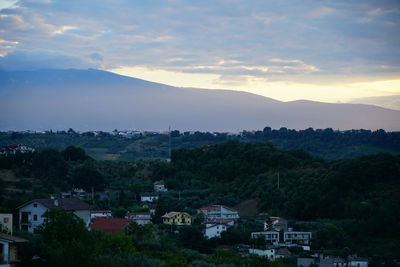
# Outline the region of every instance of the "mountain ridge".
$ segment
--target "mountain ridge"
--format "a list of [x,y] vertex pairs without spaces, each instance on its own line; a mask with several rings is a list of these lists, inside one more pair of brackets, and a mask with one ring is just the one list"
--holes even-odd
[[62,129],[71,128],[85,130],[99,129],[108,130],[118,128],[129,128],[141,130],[156,130],[167,129],[169,125],[181,130],[222,131],[231,131],[259,129],[267,125],[276,128],[284,127],[297,129],[314,128],[355,129],[371,129],[400,130],[400,111],[362,104],[341,104],[302,100],[285,102],[243,91],[176,87],[121,75],[101,70],[90,69],[86,70],[68,69],[47,69],[34,71],[0,71],[0,130],[37,129]]

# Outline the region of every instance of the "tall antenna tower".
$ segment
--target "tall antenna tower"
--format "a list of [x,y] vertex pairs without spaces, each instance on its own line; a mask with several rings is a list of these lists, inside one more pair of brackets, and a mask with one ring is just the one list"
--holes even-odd
[[169,126],[169,145],[168,152],[169,160],[171,160],[171,126]]

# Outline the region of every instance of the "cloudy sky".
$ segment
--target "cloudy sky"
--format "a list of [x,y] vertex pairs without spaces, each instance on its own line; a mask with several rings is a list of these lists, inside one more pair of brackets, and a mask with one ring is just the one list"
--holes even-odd
[[329,102],[344,101],[359,97],[400,94],[400,0],[394,0],[344,0],[290,0],[286,1],[258,0],[135,0],[0,0],[0,70],[27,70],[43,68],[96,68],[177,86],[243,90],[282,100],[308,99]]

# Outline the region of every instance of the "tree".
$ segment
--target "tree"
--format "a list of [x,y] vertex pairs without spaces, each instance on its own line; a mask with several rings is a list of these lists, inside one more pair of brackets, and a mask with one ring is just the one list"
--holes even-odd
[[69,146],[62,151],[61,150],[61,154],[64,159],[68,161],[75,161],[86,160],[88,157],[83,149],[78,147],[73,146]]
[[47,221],[39,227],[37,233],[43,236],[43,242],[41,248],[41,257],[45,259],[49,266],[92,266],[93,246],[94,243],[90,234],[82,220],[73,214],[59,209],[53,209],[47,212],[46,212],[44,216]]
[[72,176],[72,183],[74,187],[85,189],[86,191],[90,191],[92,188],[92,186],[95,190],[99,191],[103,189],[105,184],[105,180],[102,174],[98,171],[92,167],[85,165],[80,167],[79,167],[74,170]]
[[131,192],[134,193],[135,197],[135,201],[136,199],[138,194],[142,192],[143,192],[144,188],[143,184],[140,182],[136,180],[132,180],[134,181],[128,186],[130,187],[128,187]]

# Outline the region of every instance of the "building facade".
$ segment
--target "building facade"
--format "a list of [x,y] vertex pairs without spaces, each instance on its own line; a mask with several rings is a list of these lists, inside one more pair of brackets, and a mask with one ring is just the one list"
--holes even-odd
[[191,225],[192,223],[192,218],[188,213],[184,212],[169,212],[162,216],[163,222],[164,224],[177,225]]
[[84,221],[87,228],[91,221],[91,206],[83,201],[78,199],[68,199],[56,198],[54,199],[36,199],[26,203],[18,207],[19,213],[19,229],[33,233],[38,226],[42,225],[45,221],[44,214],[51,209],[63,209],[67,211],[71,212]]

